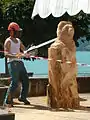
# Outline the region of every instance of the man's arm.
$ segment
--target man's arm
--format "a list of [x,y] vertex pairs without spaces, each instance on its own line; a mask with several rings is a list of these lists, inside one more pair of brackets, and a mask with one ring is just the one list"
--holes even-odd
[[20,49],[23,53],[25,51],[25,47],[21,41],[20,42]]
[[30,54],[31,56],[30,52],[28,53],[29,52],[25,52],[25,47],[21,41],[20,46],[20,50],[25,54],[22,54],[22,57],[29,58],[30,58]]

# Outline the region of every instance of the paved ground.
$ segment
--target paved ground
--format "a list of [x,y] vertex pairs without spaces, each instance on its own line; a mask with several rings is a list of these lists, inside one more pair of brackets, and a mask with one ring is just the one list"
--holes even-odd
[[[86,94],[80,94],[80,97],[86,99],[86,100],[80,102],[80,103],[82,106],[86,106],[87,107],[86,109],[78,110],[67,110],[69,111],[62,110],[58,111],[52,110],[52,111],[48,109],[47,104],[47,97],[34,97],[28,98],[30,101],[31,103],[32,104],[28,106],[27,104],[27,106],[22,103],[18,105],[15,105],[14,108],[11,109],[11,111],[15,113],[15,120],[90,120],[90,93]],[[18,99],[14,100],[17,101],[17,100]]]

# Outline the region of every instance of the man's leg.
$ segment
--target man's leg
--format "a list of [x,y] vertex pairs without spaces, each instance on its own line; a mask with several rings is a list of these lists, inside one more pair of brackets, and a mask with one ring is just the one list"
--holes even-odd
[[21,68],[20,72],[20,76],[22,84],[21,95],[20,93],[19,101],[21,101],[25,103],[26,104],[30,104],[30,102],[26,99],[28,95],[29,81],[26,69],[23,63],[24,62],[19,63],[21,64],[20,70]]
[[11,77],[11,82],[7,91],[4,102],[4,106],[6,104],[11,104],[12,106],[13,102],[13,94],[18,85],[19,73],[19,68],[17,67],[19,67],[17,63],[13,61],[14,62],[8,63],[8,67],[9,73]]

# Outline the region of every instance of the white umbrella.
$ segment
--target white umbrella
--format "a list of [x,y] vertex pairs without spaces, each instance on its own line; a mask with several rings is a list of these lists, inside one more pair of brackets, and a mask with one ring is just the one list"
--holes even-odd
[[62,16],[65,12],[69,12],[67,13],[72,16],[72,15],[76,15],[79,11],[80,13],[80,10],[83,10],[83,12],[88,13],[90,13],[90,0],[36,0],[33,11],[32,16],[33,19],[38,13],[41,18],[44,18],[48,17],[51,13],[54,17],[58,17]]

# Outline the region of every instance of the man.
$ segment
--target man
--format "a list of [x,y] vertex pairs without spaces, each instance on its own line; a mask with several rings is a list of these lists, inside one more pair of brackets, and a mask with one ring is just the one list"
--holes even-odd
[[[17,88],[19,79],[21,80],[22,84],[21,94],[20,95],[18,99],[20,101],[25,103],[23,104],[30,104],[30,102],[25,98],[27,97],[29,84],[27,72],[23,63],[21,59],[24,55],[25,56],[24,52],[25,48],[24,46],[18,37],[19,37],[19,32],[22,30],[17,23],[13,22],[11,22],[8,27],[8,30],[10,34],[10,38],[9,36],[5,41],[4,45],[5,57],[7,58],[8,70],[11,78],[11,82],[6,94],[4,102],[4,105],[6,105],[10,107],[13,106],[13,94],[16,89]],[[21,50],[22,52],[22,53],[20,52]]]

